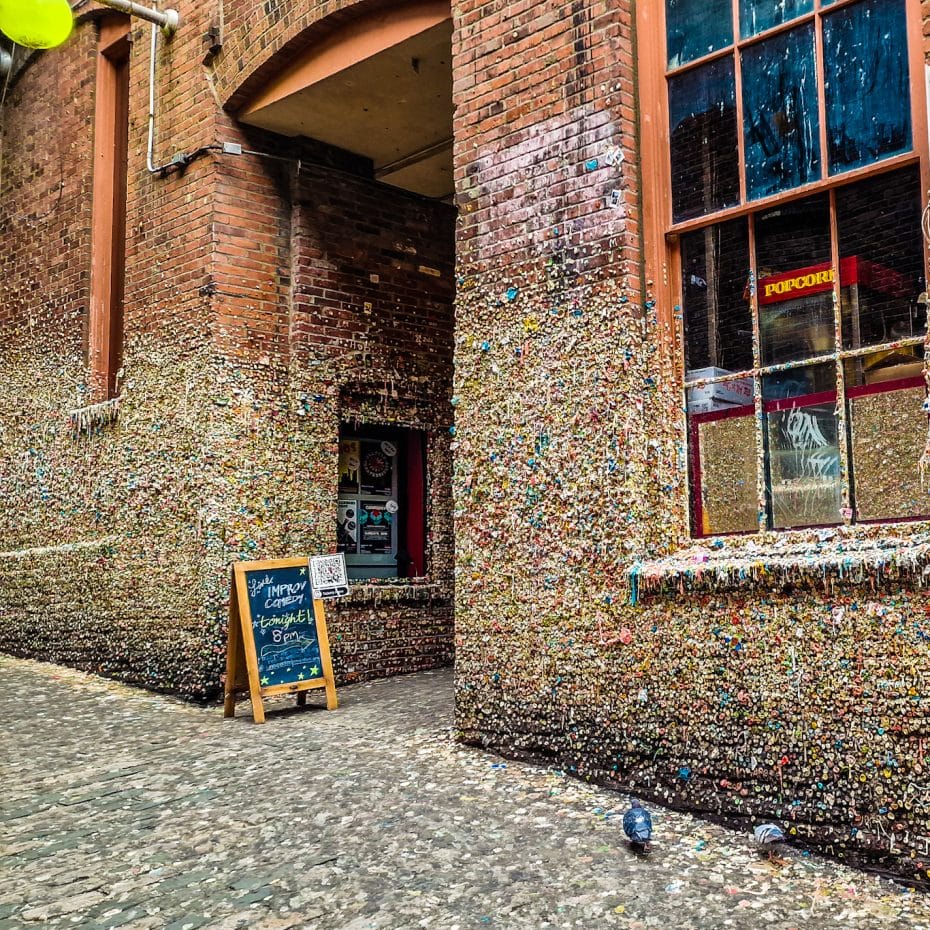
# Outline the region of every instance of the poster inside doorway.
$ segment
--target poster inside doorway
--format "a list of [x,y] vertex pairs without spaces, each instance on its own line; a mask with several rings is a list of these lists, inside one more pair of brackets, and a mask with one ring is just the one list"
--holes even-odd
[[392,536],[393,516],[382,501],[368,501],[362,500],[359,507],[359,552],[366,554],[392,554]]
[[339,489],[340,493],[358,493],[359,483],[360,457],[360,441],[355,439],[341,439],[339,445],[338,471]]
[[360,441],[360,491],[365,495],[388,497],[393,495],[397,448],[393,443],[386,441]]
[[337,527],[337,552],[353,554],[358,553],[358,506],[356,500],[339,500],[338,504]]

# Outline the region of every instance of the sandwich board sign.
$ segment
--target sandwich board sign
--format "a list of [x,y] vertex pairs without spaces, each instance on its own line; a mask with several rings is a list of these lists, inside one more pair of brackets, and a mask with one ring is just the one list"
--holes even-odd
[[326,560],[314,570],[312,560],[297,558],[234,563],[230,599],[224,717],[234,717],[237,695],[248,692],[252,703],[254,721],[261,724],[265,719],[264,698],[282,694],[296,694],[299,704],[305,703],[308,690],[325,688],[328,711],[338,707],[322,597],[337,597],[349,593],[342,557],[324,556],[314,561],[337,559],[343,563],[342,576],[334,564]]

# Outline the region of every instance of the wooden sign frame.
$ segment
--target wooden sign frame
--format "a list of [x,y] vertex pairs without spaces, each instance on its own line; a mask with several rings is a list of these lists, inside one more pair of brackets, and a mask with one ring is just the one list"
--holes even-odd
[[246,579],[246,573],[281,568],[307,567],[309,591],[310,567],[306,557],[236,563],[232,566],[228,632],[228,640],[224,702],[224,718],[234,717],[237,696],[248,691],[251,700],[254,722],[265,723],[264,699],[275,695],[296,694],[298,705],[305,705],[307,691],[325,687],[327,710],[337,710],[338,703],[325,618],[324,602],[313,597],[313,609],[320,654],[321,677],[313,679],[262,686],[260,682],[259,666]]

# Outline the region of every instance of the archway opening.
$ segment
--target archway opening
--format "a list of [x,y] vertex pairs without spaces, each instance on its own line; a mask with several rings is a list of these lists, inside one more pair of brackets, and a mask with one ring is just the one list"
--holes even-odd
[[408,672],[449,664],[452,660],[454,573],[452,474],[452,391],[456,213],[453,203],[452,23],[448,4],[429,1],[408,4],[345,21],[279,69],[276,76],[254,92],[237,114],[239,122],[277,136],[282,151],[305,153],[291,177],[289,366],[292,392],[328,401],[313,406],[296,431],[310,436],[304,448],[323,449],[328,456],[313,472],[317,485],[310,494],[319,526],[308,538],[345,553],[350,579],[376,593],[361,604],[358,594],[334,609],[334,623],[345,630],[343,671],[351,681],[354,661],[360,677]]
[[448,3],[413,3],[349,23],[292,61],[239,112],[240,121],[286,136],[312,138],[370,160],[375,179],[433,199],[451,201],[453,190],[452,159],[452,118],[451,21]]

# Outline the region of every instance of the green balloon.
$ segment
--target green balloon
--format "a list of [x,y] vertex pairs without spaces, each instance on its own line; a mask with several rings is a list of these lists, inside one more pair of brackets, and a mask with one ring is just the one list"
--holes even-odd
[[45,49],[56,47],[66,41],[73,28],[73,16],[68,0],[0,0],[0,30],[17,44],[29,48]]

